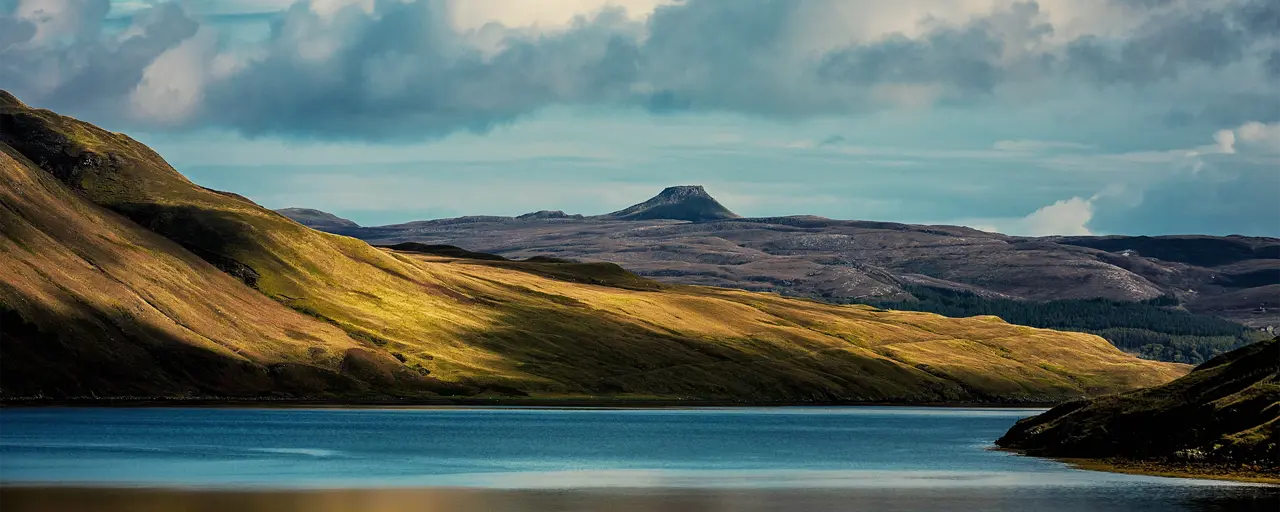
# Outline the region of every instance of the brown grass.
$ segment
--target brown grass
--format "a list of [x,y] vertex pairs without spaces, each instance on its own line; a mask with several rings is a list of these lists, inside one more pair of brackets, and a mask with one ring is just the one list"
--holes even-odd
[[[0,250],[0,302],[35,329],[29,339],[57,338],[56,351],[30,351],[32,340],[6,343],[4,393],[75,394],[99,389],[122,393],[153,385],[152,391],[270,393],[285,379],[306,391],[332,392],[338,375],[359,380],[357,388],[369,392],[434,393],[450,382],[471,393],[571,396],[630,394],[649,396],[758,400],[1048,401],[1163,383],[1188,371],[1185,366],[1136,359],[1095,336],[1013,326],[991,317],[952,319],[935,315],[832,305],[751,292],[684,286],[646,286],[647,281],[603,266],[561,267],[556,263],[482,262],[376,249],[358,240],[311,230],[242,198],[193,185],[137,141],[50,112],[0,105],[3,177]],[[260,384],[241,388],[224,383],[203,390],[181,367],[159,361],[173,345],[197,348],[231,369],[217,375],[263,374]],[[102,388],[102,381],[76,379],[70,374],[105,364],[123,375],[143,375],[133,387]]]

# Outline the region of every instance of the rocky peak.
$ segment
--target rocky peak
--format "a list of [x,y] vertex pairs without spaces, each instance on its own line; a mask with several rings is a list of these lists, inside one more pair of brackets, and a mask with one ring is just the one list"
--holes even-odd
[[701,185],[670,186],[654,197],[644,202],[619,211],[608,214],[600,217],[619,220],[643,220],[666,219],[699,222],[739,218],[740,216],[727,209],[706,192]]
[[665,199],[671,201],[681,201],[692,198],[703,198],[715,200],[706,192],[704,187],[700,185],[679,185],[665,188],[653,199]]

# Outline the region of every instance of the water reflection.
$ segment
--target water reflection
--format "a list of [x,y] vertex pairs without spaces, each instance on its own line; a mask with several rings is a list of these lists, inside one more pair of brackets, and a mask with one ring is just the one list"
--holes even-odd
[[64,511],[141,512],[180,511],[201,512],[329,512],[352,511],[377,512],[400,511],[444,512],[449,511],[570,511],[667,512],[700,511],[785,512],[866,510],[871,511],[1070,511],[1074,512],[1151,510],[1156,511],[1280,511],[1280,489],[1257,487],[1202,488],[1191,494],[1173,487],[1154,488],[1140,501],[1133,500],[1131,489],[1114,496],[1103,488],[1038,488],[936,489],[685,490],[626,489],[584,490],[364,489],[357,490],[275,491],[211,491],[172,489],[0,488],[0,507],[6,512],[59,512]]

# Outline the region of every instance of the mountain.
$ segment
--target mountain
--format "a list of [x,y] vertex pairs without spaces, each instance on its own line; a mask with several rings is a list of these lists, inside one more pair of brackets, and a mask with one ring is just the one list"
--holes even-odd
[[318,229],[328,229],[357,228],[360,226],[354,222],[323,211],[313,209],[301,208],[283,208],[274,211],[306,226]]
[[1254,326],[1280,325],[1280,238],[1234,236],[1088,237],[1017,237],[954,226],[932,226],[808,217],[736,218],[715,221],[677,223],[666,219],[620,222],[615,217],[623,212],[574,221],[538,222],[536,218],[514,223],[511,217],[466,217],[332,231],[378,243],[418,242],[451,244],[512,257],[543,255],[616,262],[642,275],[669,282],[712,285],[834,300],[909,298],[908,285],[970,291],[983,296],[1039,301],[1101,298],[1128,302],[1171,296],[1192,312],[1211,314]]
[[540,210],[542,211],[533,212],[520,215],[515,218],[519,219],[583,219],[584,215],[576,214],[570,215],[561,210]]
[[413,245],[377,248],[359,240],[310,229],[237,195],[203,188],[187,180],[152,150],[126,136],[25,104],[0,92],[0,359],[0,397],[268,397],[343,400],[374,397],[519,396],[565,399],[688,398],[753,402],[788,401],[1018,402],[1059,400],[1162,383],[1185,373],[1185,366],[1141,360],[1119,351],[1095,336],[1010,325],[992,317],[950,319],[935,315],[836,305],[737,290],[661,284],[605,262],[579,263],[545,257],[516,261],[481,257],[461,249]]
[[1195,466],[1249,467],[1280,477],[1280,351],[1280,339],[1270,339],[1238,349],[1210,360],[1183,377],[1161,386],[1061,405],[1037,416],[1019,421],[1008,433],[996,442],[999,446],[1022,450],[1033,455],[1080,458],[1116,458]]
[[[695,198],[701,204],[712,201],[702,188],[672,187],[650,201],[610,214],[578,219],[558,218],[475,216],[372,227],[325,229],[377,244],[412,242],[454,245],[513,258],[540,256],[616,263],[642,276],[669,283],[717,286],[813,298],[836,303],[863,303],[898,309],[916,309],[961,316],[1001,313],[1020,308],[1034,310],[1015,319],[1036,326],[1097,332],[1125,349],[1154,358],[1193,363],[1265,336],[1280,326],[1280,239],[1263,237],[1182,235],[1178,236],[1018,237],[961,227],[839,220],[808,216],[706,220],[703,215],[662,214],[665,203],[687,204],[675,198]],[[964,293],[993,303],[963,308],[929,302],[940,293]],[[1077,322],[1060,319],[1084,317],[1076,312],[1099,310],[1097,301],[1117,305],[1111,318]]]
[[727,209],[706,192],[702,186],[673,186],[665,189],[656,196],[646,201],[615,212],[600,216],[602,219],[635,221],[664,219],[694,222],[703,222],[738,218],[741,217]]

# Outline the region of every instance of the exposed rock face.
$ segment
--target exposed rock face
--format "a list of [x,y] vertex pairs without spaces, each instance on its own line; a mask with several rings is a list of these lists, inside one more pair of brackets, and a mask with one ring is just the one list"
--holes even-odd
[[693,222],[701,222],[739,218],[739,216],[722,205],[707,193],[702,186],[673,186],[665,189],[656,196],[642,203],[599,217],[604,219],[625,220],[651,220],[660,219],[681,220]]
[[351,228],[360,227],[357,223],[320,210],[304,208],[283,208],[275,211],[299,223],[316,229]]

